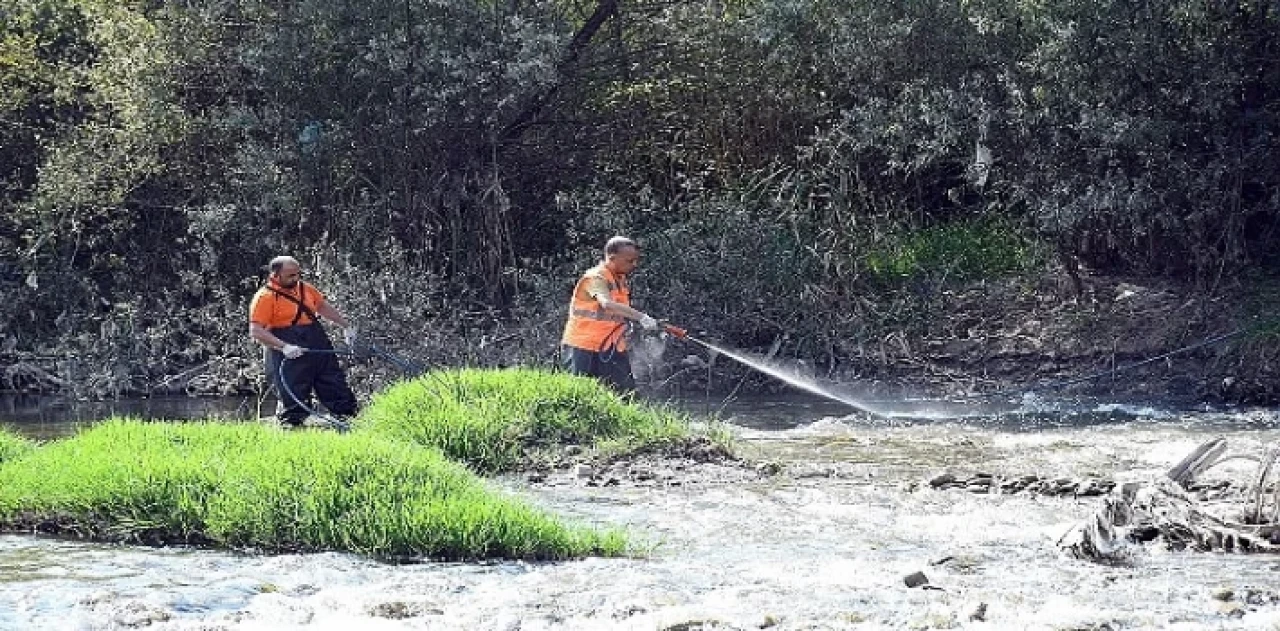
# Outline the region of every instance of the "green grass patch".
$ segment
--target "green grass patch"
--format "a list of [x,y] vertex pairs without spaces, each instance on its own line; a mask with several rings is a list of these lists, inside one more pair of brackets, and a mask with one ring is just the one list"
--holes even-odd
[[19,435],[10,431],[0,428],[0,464],[18,457],[24,455],[34,449],[34,443]]
[[368,432],[441,449],[445,454],[485,473],[515,469],[543,449],[577,444],[608,454],[620,454],[673,444],[690,437],[689,418],[677,412],[632,401],[609,390],[594,379],[564,373],[518,368],[501,370],[462,369],[435,372],[392,387],[377,395],[357,420],[356,432]]
[[76,436],[44,445],[22,458],[0,465],[0,530],[36,529],[103,540],[162,544],[179,542],[268,551],[345,550],[379,557],[468,559],[493,558],[559,559],[591,555],[618,555],[626,551],[622,533],[564,526],[546,514],[488,488],[480,478],[432,449],[386,441],[374,435],[344,435],[323,431],[285,431],[257,424],[194,423],[178,424],[112,419]]
[[862,256],[865,267],[875,282],[890,284],[923,277],[962,281],[996,278],[1034,268],[1043,257],[1036,243],[1006,221],[998,219],[979,219],[946,223],[893,236],[865,251]]

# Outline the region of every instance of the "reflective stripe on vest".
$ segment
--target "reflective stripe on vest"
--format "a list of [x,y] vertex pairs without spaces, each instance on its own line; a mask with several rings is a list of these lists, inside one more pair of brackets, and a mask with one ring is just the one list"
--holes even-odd
[[605,313],[598,309],[594,310],[586,309],[572,309],[571,314],[577,317],[615,322],[625,322],[626,318],[622,316]]
[[588,270],[577,282],[570,300],[569,315],[562,339],[563,344],[594,352],[605,350],[611,346],[620,352],[626,350],[626,342],[623,335],[627,318],[614,314],[606,313],[595,298],[585,295],[586,285],[595,278],[603,278],[609,286],[610,301],[630,306],[629,289],[624,279],[617,278],[602,264]]

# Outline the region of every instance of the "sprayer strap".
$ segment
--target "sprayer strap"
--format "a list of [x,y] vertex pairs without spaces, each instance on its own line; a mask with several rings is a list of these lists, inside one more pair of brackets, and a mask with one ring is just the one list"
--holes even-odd
[[[267,288],[277,296],[285,299],[297,305],[298,310],[293,319],[291,326],[296,325],[302,314],[304,314],[310,317],[313,323],[319,322],[320,318],[313,309],[306,305],[304,301],[294,296],[281,291],[274,287],[268,286]],[[306,285],[299,280],[299,290],[305,299]]]

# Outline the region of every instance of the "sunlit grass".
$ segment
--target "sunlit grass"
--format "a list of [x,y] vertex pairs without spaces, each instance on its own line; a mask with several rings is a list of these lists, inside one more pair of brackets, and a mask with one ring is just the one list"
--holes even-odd
[[0,427],[0,464],[29,452],[35,445],[30,441],[19,435]]
[[357,420],[357,430],[442,449],[445,454],[484,472],[511,470],[542,448],[578,444],[607,453],[618,454],[661,446],[690,437],[689,419],[680,413],[640,403],[619,396],[593,379],[561,373],[522,368],[502,370],[461,369],[435,372],[380,392]]
[[23,458],[0,464],[0,528],[12,531],[38,529],[104,540],[152,543],[184,542],[269,551],[344,550],[382,557],[481,558],[558,558],[623,554],[626,545],[622,534],[566,526],[513,498],[500,495],[461,465],[448,461],[435,449],[384,440],[373,434],[343,435],[325,431],[285,431],[261,425],[209,423],[175,424],[112,419],[82,434],[41,446]]

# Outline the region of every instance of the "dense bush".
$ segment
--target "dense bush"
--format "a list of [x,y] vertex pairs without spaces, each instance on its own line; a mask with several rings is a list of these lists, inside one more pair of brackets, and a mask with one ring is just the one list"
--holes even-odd
[[[813,318],[806,310],[899,291],[904,286],[972,278],[1020,270],[1030,261],[1157,274],[1181,281],[1212,281],[1232,271],[1273,264],[1280,205],[1276,142],[1280,14],[1267,2],[1105,2],[744,0],[732,2],[634,3],[618,0],[499,3],[486,2],[116,3],[103,0],[19,0],[0,7],[0,291],[0,352],[73,355],[60,377],[75,384],[74,366],[121,358],[101,392],[144,391],[153,378],[221,356],[191,340],[214,339],[224,355],[252,355],[230,319],[255,284],[259,264],[277,252],[305,252],[337,269],[385,278],[403,270],[413,274],[379,303],[405,311],[427,309],[488,340],[498,321],[561,302],[558,275],[617,231],[649,239],[653,254],[686,253],[689,260],[666,261],[651,296],[671,299],[682,313],[723,310],[745,295],[789,296],[769,306],[738,306],[736,328],[744,339],[769,338],[781,325]],[[207,319],[180,315],[218,303]]]

